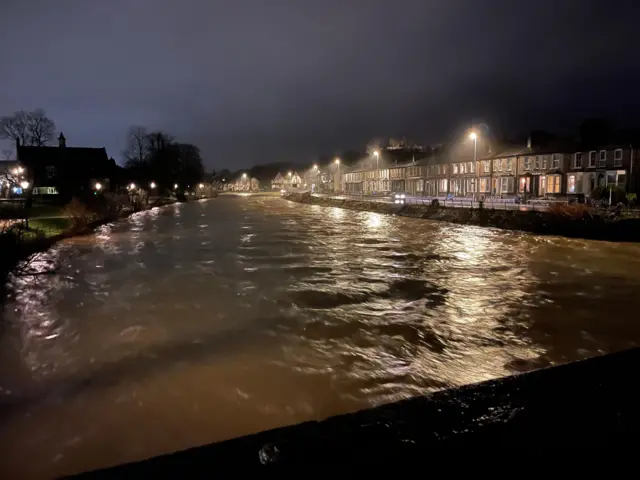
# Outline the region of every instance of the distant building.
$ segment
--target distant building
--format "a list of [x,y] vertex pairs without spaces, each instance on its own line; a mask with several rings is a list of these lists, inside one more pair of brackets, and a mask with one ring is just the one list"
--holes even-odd
[[58,147],[48,146],[22,146],[17,142],[17,163],[26,170],[25,176],[33,189],[33,195],[52,195],[63,194],[68,196],[79,193],[91,191],[98,181],[105,190],[109,189],[118,169],[114,161],[108,157],[105,148],[67,147],[64,135],[60,133]]

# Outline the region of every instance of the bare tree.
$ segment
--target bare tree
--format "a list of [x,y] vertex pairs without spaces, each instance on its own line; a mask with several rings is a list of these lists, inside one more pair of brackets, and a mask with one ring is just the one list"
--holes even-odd
[[150,152],[148,134],[145,127],[137,126],[133,126],[128,129],[126,147],[123,153],[127,167],[134,167],[143,165],[147,161]]
[[17,111],[13,115],[0,117],[0,139],[9,139],[14,141],[19,140],[22,145],[26,145],[28,142],[27,124],[28,120],[28,112],[22,111]]
[[46,114],[41,108],[30,112],[24,111],[20,111],[16,112],[12,115],[0,117],[0,139],[9,139],[14,141],[19,140],[22,145],[37,146],[41,146],[45,145],[52,140],[55,134],[55,123]]
[[55,124],[46,114],[41,108],[29,113],[29,120],[27,124],[27,131],[30,138],[30,145],[35,146],[43,146],[49,143],[54,137],[56,128]]

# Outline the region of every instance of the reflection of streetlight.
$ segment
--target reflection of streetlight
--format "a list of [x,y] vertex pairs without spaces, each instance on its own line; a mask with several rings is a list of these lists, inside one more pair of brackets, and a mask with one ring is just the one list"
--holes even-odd
[[94,187],[96,191],[100,191],[102,188],[102,184],[100,182],[96,182],[95,186]]
[[156,187],[156,183],[152,181],[150,184],[150,188],[153,189],[157,188]]
[[24,181],[20,183],[20,185],[23,189],[27,189],[29,187],[29,183],[28,181]]

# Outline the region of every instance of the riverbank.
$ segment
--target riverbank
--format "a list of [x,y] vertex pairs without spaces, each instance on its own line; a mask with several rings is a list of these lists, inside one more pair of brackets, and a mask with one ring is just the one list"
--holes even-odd
[[[71,217],[56,217],[30,220],[28,229],[19,224],[12,225],[0,232],[0,248],[3,252],[0,261],[0,292],[3,288],[8,274],[20,264],[36,253],[44,251],[50,248],[59,241],[69,238],[90,234],[99,226],[126,218],[135,213],[178,203],[177,199],[159,196],[141,209],[125,208],[115,213],[101,216],[88,221],[81,226],[76,225]],[[214,197],[199,198],[198,201],[210,198]]]
[[312,196],[307,193],[294,193],[284,196],[287,200],[302,203],[395,215],[461,224],[521,231],[543,235],[550,235],[610,241],[640,242],[640,219],[636,217],[627,217],[622,214],[596,214],[581,206],[566,206],[550,211],[541,212],[537,211],[499,210],[483,208],[448,208],[437,205],[398,205],[394,204],[329,198]]

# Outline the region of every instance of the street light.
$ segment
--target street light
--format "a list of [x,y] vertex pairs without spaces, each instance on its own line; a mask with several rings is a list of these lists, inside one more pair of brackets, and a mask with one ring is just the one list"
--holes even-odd
[[100,182],[96,182],[95,186],[94,187],[96,191],[100,191],[102,188],[102,184]]
[[200,189],[203,189],[204,188],[204,184],[202,183],[200,183],[199,186]]
[[335,162],[337,166],[337,180],[338,188],[340,185],[340,158],[336,158],[335,161]]
[[376,168],[378,171],[379,167],[379,160],[380,152],[377,150],[375,150],[373,154],[376,158]]
[[156,187],[156,183],[152,181],[150,184],[150,188],[153,189],[157,188]]
[[246,179],[247,178],[247,174],[245,173],[243,173],[242,176],[243,179]]
[[178,183],[174,184],[173,189],[176,190],[178,189],[178,184],[176,184]]
[[29,186],[29,182],[27,181],[22,181],[20,184],[20,185],[22,188],[23,189],[27,189]]
[[136,188],[136,187],[135,183],[130,183],[128,186],[128,190],[132,190]]

